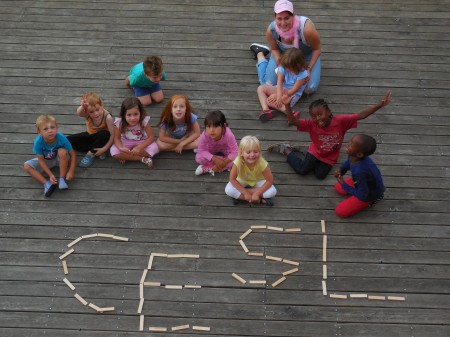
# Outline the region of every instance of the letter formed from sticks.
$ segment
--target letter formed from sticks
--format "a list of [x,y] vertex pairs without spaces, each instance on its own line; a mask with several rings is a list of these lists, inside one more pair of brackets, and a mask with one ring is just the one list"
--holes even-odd
[[327,285],[328,271],[326,261],[327,263],[327,243],[326,224],[325,220],[321,220],[321,230],[323,238],[322,251],[322,259],[323,263],[322,268],[322,289],[323,295],[333,299],[363,299],[374,300],[385,301],[386,299],[390,301],[404,301],[407,299],[402,296],[391,296],[371,295],[363,293],[346,293],[344,294],[328,293],[327,289]]
[[[156,252],[150,254],[147,268],[143,270],[139,285],[139,297],[140,299],[137,311],[139,318],[139,331],[144,331],[144,323],[145,317],[142,313],[144,306],[145,299],[144,294],[144,287],[157,287],[172,290],[195,289],[201,289],[202,285],[192,284],[165,284],[155,281],[146,281],[147,277],[151,273],[152,267],[154,270],[154,262],[156,258],[174,259],[178,258],[199,259],[201,255],[195,254],[176,254],[156,253]],[[151,326],[147,329],[152,332],[174,332],[187,330],[189,329],[203,331],[210,331],[211,327],[201,326],[192,326],[188,324],[169,327],[167,326]]]
[[[119,241],[126,241],[130,240],[126,237],[116,236],[112,234],[96,233],[81,236],[70,242],[67,247],[71,249],[58,257],[61,261],[64,275],[69,275],[69,269],[68,264],[66,259],[72,254],[75,253],[75,245],[79,244],[83,240],[100,237],[107,238]],[[102,313],[112,311],[116,309],[113,307],[100,307],[96,305],[85,300],[82,296],[75,292],[74,297],[84,306],[86,306],[94,310],[98,313]],[[67,278],[63,278],[64,283],[74,292],[76,288]]]
[[[238,241],[243,250],[248,256],[261,257],[266,260],[278,262],[295,266],[299,267],[300,263],[299,262],[290,260],[275,256],[269,255],[265,255],[264,253],[251,251],[250,250],[245,243],[244,240],[257,230],[266,230],[270,232],[276,232],[279,234],[286,234],[297,233],[301,232],[301,228],[285,228],[273,226],[253,225],[246,231],[240,236]],[[266,279],[256,280],[248,280],[244,277],[236,273],[232,273],[231,276],[235,279],[242,284],[255,285],[259,286],[266,287],[268,283]],[[280,274],[280,277],[272,282],[271,285],[274,289],[276,287],[286,280],[288,275],[291,275],[299,271],[299,268],[292,268]]]

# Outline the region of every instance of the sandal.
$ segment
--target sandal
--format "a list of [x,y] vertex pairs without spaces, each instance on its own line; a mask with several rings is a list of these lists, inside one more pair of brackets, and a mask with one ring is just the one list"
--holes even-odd
[[280,143],[271,145],[267,148],[268,153],[269,152],[276,152],[281,154],[286,155],[286,150],[288,149],[292,149],[292,146],[288,143]]
[[264,204],[268,206],[274,206],[274,202],[269,198],[261,198],[261,204]]
[[150,168],[154,167],[153,166],[153,163],[151,158],[149,157],[142,157],[141,162],[145,164]]
[[274,110],[262,110],[259,116],[259,120],[264,123],[267,122],[274,117]]

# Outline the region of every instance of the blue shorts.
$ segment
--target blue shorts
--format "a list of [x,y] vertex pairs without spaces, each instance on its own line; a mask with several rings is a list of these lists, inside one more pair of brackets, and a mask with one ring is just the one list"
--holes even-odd
[[159,83],[150,88],[146,87],[143,87],[133,86],[133,89],[135,93],[136,97],[140,97],[150,95],[154,93],[162,90],[162,89]]

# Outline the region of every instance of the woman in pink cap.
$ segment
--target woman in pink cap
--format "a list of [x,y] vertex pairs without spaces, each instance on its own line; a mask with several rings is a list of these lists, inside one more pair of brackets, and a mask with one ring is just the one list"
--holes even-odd
[[[271,22],[266,31],[266,38],[270,47],[259,44],[252,44],[250,48],[254,53],[257,60],[257,67],[258,77],[261,84],[269,83],[273,85],[277,84],[277,77],[275,70],[279,64],[279,60],[282,53],[289,48],[297,48],[302,51],[306,60],[310,79],[304,91],[307,95],[316,91],[320,82],[320,57],[321,51],[320,40],[320,36],[311,20],[307,17],[294,15],[294,10],[292,2],[285,0],[279,0],[275,3],[274,10],[275,20]],[[265,57],[271,52],[269,60]]]

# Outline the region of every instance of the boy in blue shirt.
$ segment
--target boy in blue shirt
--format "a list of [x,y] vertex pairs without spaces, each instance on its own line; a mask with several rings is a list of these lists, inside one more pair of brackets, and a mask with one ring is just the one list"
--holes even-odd
[[[352,137],[346,146],[345,150],[348,155],[347,160],[335,172],[335,176],[338,181],[335,185],[335,191],[342,195],[352,195],[340,203],[336,208],[336,214],[343,218],[351,216],[372,205],[383,198],[385,189],[380,172],[376,165],[369,157],[376,149],[376,142],[373,137],[363,134],[359,134]],[[350,169],[352,177],[344,179],[343,176]]]
[[145,58],[144,62],[139,63],[132,67],[128,75],[125,79],[126,86],[133,88],[136,96],[141,102],[143,106],[148,106],[153,102],[158,103],[162,102],[164,98],[163,92],[159,82],[166,79],[166,74],[163,70],[163,66],[161,58],[157,56],[149,56]]
[[[49,198],[58,186],[61,190],[68,189],[67,181],[73,180],[76,161],[76,154],[67,138],[61,133],[57,132],[57,126],[55,118],[50,115],[41,115],[36,119],[36,124],[38,136],[34,142],[33,151],[38,157],[24,162],[24,169],[32,177],[44,185],[44,195]],[[50,169],[59,165],[60,176],[58,180]],[[50,179],[46,179],[43,175],[44,171]],[[69,154],[70,156],[70,168],[69,165]]]

